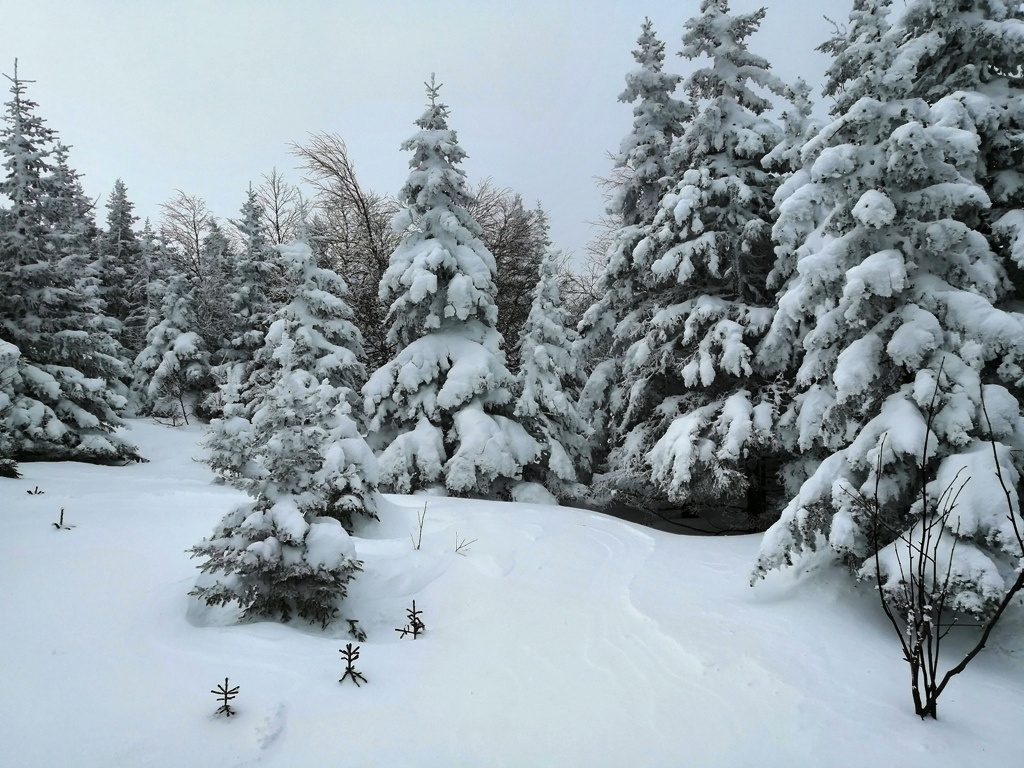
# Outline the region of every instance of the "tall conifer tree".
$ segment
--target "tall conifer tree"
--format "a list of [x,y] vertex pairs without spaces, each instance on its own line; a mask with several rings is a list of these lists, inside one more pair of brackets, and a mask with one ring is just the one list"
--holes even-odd
[[109,315],[121,323],[119,339],[132,358],[141,351],[147,329],[140,322],[140,311],[145,299],[145,271],[143,263],[142,246],[134,230],[138,217],[134,215],[134,207],[127,195],[127,188],[122,180],[118,178],[107,202],[106,229],[101,233],[98,245],[99,255],[98,266],[103,298]]
[[582,495],[581,472],[588,464],[590,428],[579,415],[576,401],[582,383],[576,360],[571,351],[577,337],[574,330],[566,327],[566,312],[560,305],[557,269],[560,253],[548,247],[540,266],[540,277],[534,290],[531,309],[523,328],[519,345],[520,369],[514,415],[541,446],[540,456],[524,470],[524,479],[540,483],[560,500]]
[[634,104],[632,130],[623,139],[615,159],[616,183],[606,212],[618,227],[612,234],[606,262],[598,286],[601,296],[586,312],[580,324],[580,338],[575,351],[577,359],[591,370],[580,400],[580,411],[594,429],[593,440],[595,471],[601,471],[610,437],[609,412],[620,410],[625,396],[621,378],[621,358],[629,344],[631,328],[651,311],[645,288],[637,278],[633,252],[653,223],[661,198],[676,182],[679,170],[672,152],[673,145],[693,115],[692,105],[673,96],[682,77],[664,71],[665,45],[656,36],[651,21],[646,19],[632,55],[639,67],[626,74],[626,87],[619,97],[621,102]]
[[15,73],[0,136],[0,146],[5,172],[0,189],[8,204],[0,210],[0,273],[4,289],[0,298],[0,338],[20,350],[12,404],[5,418],[16,456],[28,459],[62,459],[112,461],[135,457],[135,449],[112,434],[120,424],[119,413],[127,403],[117,382],[128,375],[112,333],[118,325],[104,314],[92,252],[95,230],[77,175],[67,165],[67,148],[57,142],[56,136],[35,113],[36,104],[25,96],[25,82]]
[[[811,551],[822,549],[839,559],[874,574],[873,553],[883,549],[884,589],[899,591],[899,574],[891,572],[896,538],[923,525],[946,524],[934,532],[950,582],[947,606],[984,614],[1002,598],[1004,556],[1014,550],[1013,525],[1021,525],[1017,496],[1024,428],[1020,406],[1024,316],[1011,308],[1007,264],[985,233],[994,197],[985,188],[1002,175],[989,176],[993,149],[985,145],[1010,105],[1021,102],[1020,83],[1001,68],[1015,66],[1012,58],[989,60],[993,50],[1007,54],[1020,49],[1022,27],[1007,3],[915,1],[891,28],[886,23],[888,2],[857,0],[848,39],[836,48],[846,59],[867,64],[833,68],[829,88],[850,96],[838,105],[833,119],[802,151],[808,179],[783,201],[775,232],[781,258],[777,277],[783,284],[778,313],[758,355],[766,366],[796,371],[794,396],[781,420],[783,434],[798,451],[820,460],[809,465],[809,476],[763,541],[756,573],[803,561]],[[947,519],[934,518],[949,487],[960,493]],[[1008,484],[1012,521],[996,476],[996,460]],[[854,500],[859,495],[878,501],[878,519]],[[947,26],[939,11],[948,11],[970,28]],[[955,49],[957,40],[968,46],[970,60]]]
[[495,260],[480,240],[481,229],[465,209],[470,199],[464,173],[458,166],[466,155],[448,124],[448,107],[438,101],[439,86],[433,80],[427,85],[429,105],[416,124],[419,129],[402,147],[412,153],[410,175],[399,196],[404,208],[396,215],[393,226],[404,233],[380,285],[381,297],[390,304],[388,341],[399,349],[395,357],[374,373],[364,389],[371,430],[380,448],[381,483],[400,492],[441,484],[454,494],[496,494],[521,477],[522,467],[536,456],[537,446],[518,423],[504,415],[511,401],[512,377],[505,364],[501,338],[495,327]]
[[766,95],[786,91],[766,60],[748,50],[745,40],[757,29],[766,11],[733,15],[726,0],[703,0],[700,14],[687,22],[682,57],[706,60],[683,84],[697,111],[675,144],[674,161],[683,171],[680,181],[662,199],[652,227],[633,252],[634,278],[646,294],[649,307],[621,337],[629,345],[622,362],[624,401],[621,409],[612,413],[616,429],[609,465],[609,480],[620,489],[688,503],[696,513],[711,507],[740,507],[755,515],[765,512],[768,477],[775,469],[764,464],[772,450],[775,391],[752,365],[756,344],[771,320],[771,297],[766,282],[773,258],[770,239],[772,199],[778,181],[761,163],[782,138],[778,126],[764,115],[771,105]]

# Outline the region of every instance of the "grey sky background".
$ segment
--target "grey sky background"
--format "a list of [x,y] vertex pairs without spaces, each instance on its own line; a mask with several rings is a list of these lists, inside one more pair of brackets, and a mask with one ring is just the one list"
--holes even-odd
[[[315,131],[337,132],[346,140],[361,184],[378,192],[396,194],[408,174],[408,155],[399,150],[425,105],[424,82],[435,71],[456,132],[469,156],[463,167],[474,184],[487,176],[549,211],[555,244],[581,255],[604,205],[595,178],[611,171],[607,153],[615,150],[632,123],[631,106],[617,102],[643,20],[650,16],[669,53],[665,69],[685,75],[697,65],[676,56],[685,21],[699,11],[699,0],[605,1],[569,0],[565,2],[438,0],[375,2],[344,0],[206,0],[199,2],[156,0],[1,0],[0,5],[0,71],[12,74],[14,57],[43,118],[72,146],[71,159],[91,197],[106,196],[117,177],[123,178],[140,217],[159,218],[159,205],[178,189],[204,198],[218,217],[236,217],[249,183],[276,167],[295,183],[301,179],[287,145]],[[832,30],[824,16],[846,21],[850,0],[772,0],[762,29],[749,40],[750,48],[770,60],[776,73],[789,82],[801,75],[817,87],[829,60],[813,50]],[[733,11],[751,11],[763,3],[733,0]]]

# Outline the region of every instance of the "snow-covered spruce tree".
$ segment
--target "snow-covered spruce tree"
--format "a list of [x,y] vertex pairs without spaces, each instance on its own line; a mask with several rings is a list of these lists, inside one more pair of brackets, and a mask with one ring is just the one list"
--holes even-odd
[[255,191],[250,188],[246,201],[241,210],[241,218],[233,223],[237,234],[237,252],[223,265],[224,283],[220,290],[226,295],[227,314],[220,346],[213,358],[217,361],[211,371],[217,383],[217,389],[206,399],[206,411],[212,415],[225,415],[224,408],[231,395],[224,390],[233,389],[250,378],[255,368],[255,355],[262,346],[274,307],[272,294],[280,294],[280,266],[277,262],[276,252],[265,236],[261,213],[257,204]]
[[207,446],[210,452],[210,464],[223,478],[246,489],[249,482],[246,467],[263,446],[250,429],[254,414],[281,375],[284,365],[278,352],[281,334],[286,334],[290,341],[288,364],[294,369],[309,372],[317,382],[326,382],[340,391],[348,412],[359,422],[359,403],[357,393],[365,378],[362,340],[347,303],[348,289],[342,278],[332,271],[317,266],[315,256],[303,241],[278,248],[285,271],[284,288],[291,293],[289,302],[274,313],[262,347],[254,352],[252,364],[242,376],[230,375],[222,386],[224,416],[211,422]]
[[598,286],[600,297],[586,312],[580,324],[580,338],[574,354],[589,375],[579,402],[581,414],[593,428],[592,445],[596,471],[601,469],[610,438],[608,414],[621,408],[624,395],[621,383],[621,358],[628,345],[629,329],[651,310],[646,301],[646,292],[637,279],[632,251],[646,234],[654,219],[661,198],[676,183],[678,171],[672,155],[672,145],[693,115],[692,105],[673,96],[682,77],[664,71],[665,45],[657,38],[649,18],[644,23],[633,56],[639,67],[626,74],[626,89],[618,96],[621,102],[634,104],[632,130],[623,139],[615,159],[615,185],[606,211],[618,228],[611,235],[607,258]]
[[458,166],[465,154],[447,123],[448,107],[437,100],[439,86],[432,79],[428,86],[429,106],[415,124],[420,128],[402,147],[412,153],[410,175],[399,196],[404,207],[396,216],[392,227],[404,233],[384,275],[380,288],[382,300],[390,302],[389,342],[397,346],[396,356],[375,372],[363,389],[366,412],[372,415],[369,428],[380,451],[381,484],[404,493],[439,484],[455,494],[499,495],[520,479],[523,466],[535,459],[539,447],[518,423],[504,415],[510,403],[513,380],[504,363],[501,338],[495,328],[495,261],[480,240],[481,229],[466,211],[469,196],[463,172]]
[[523,328],[519,344],[520,370],[518,377],[518,395],[513,414],[541,446],[540,456],[523,470],[524,480],[541,484],[560,500],[580,497],[585,488],[580,484],[580,469],[588,464],[590,427],[581,419],[576,405],[577,393],[583,382],[571,349],[577,334],[565,324],[566,312],[560,305],[557,268],[562,254],[549,247],[540,264],[540,276],[534,291],[531,309]]
[[[1024,315],[1001,307],[1010,289],[1006,269],[980,229],[991,202],[977,177],[984,151],[971,105],[973,92],[957,92],[931,103],[914,95],[934,73],[909,66],[937,44],[929,30],[884,26],[885,2],[857,2],[845,55],[872,63],[844,76],[843,93],[861,94],[802,150],[808,180],[784,199],[776,229],[783,287],[775,320],[758,353],[763,365],[796,370],[795,393],[780,423],[794,449],[822,460],[809,465],[809,476],[762,543],[754,578],[784,565],[803,564],[816,551],[874,575],[874,553],[882,550],[884,593],[897,602],[901,580],[892,555],[897,537],[938,518],[920,520],[925,509],[938,515],[944,491],[970,477],[936,535],[945,540],[942,570],[950,575],[950,592],[941,598],[949,609],[987,615],[1005,592],[1000,569],[1013,554],[1013,527],[997,477],[993,452],[1006,479],[1014,517],[1020,515],[1017,494],[1024,429],[1019,403],[1024,347]],[[857,498],[877,500],[877,519]],[[912,3],[907,18],[917,18],[917,3]],[[871,57],[857,48],[872,45]]]
[[[376,517],[376,461],[353,417],[354,384],[362,377],[361,340],[342,297],[346,286],[335,274],[317,267],[309,245],[299,242],[280,249],[296,290],[293,300],[276,314],[258,357],[271,383],[251,405],[251,417],[229,404],[227,418],[213,421],[211,465],[223,474],[227,468],[255,500],[230,512],[210,537],[192,549],[193,555],[208,558],[200,567],[206,575],[191,593],[212,605],[237,603],[244,618],[264,616],[288,621],[293,615],[326,627],[336,615],[350,579],[361,568],[348,532],[356,515]],[[234,438],[235,459],[230,456]]]
[[251,360],[256,350],[262,346],[270,315],[274,310],[272,295],[280,288],[280,267],[277,261],[277,253],[267,238],[255,190],[250,187],[238,221],[234,222],[240,242],[239,251],[230,262],[228,270],[228,290],[230,313],[235,323],[225,351],[225,362],[235,359],[243,361]]
[[686,169],[676,186],[664,197],[649,233],[634,250],[635,274],[652,308],[621,336],[631,342],[622,363],[625,396],[622,411],[612,413],[615,434],[606,481],[625,492],[685,503],[696,514],[733,508],[757,517],[766,512],[778,457],[773,430],[778,393],[773,382],[753,366],[754,350],[772,317],[771,298],[766,282],[774,257],[770,241],[772,198],[778,179],[761,165],[764,158],[781,140],[780,128],[764,114],[771,104],[762,93],[782,94],[786,88],[770,72],[769,62],[747,50],[745,39],[758,28],[765,11],[732,16],[725,0],[703,0],[700,15],[687,22],[681,56],[706,60],[686,81],[684,88],[699,110],[676,143],[677,163]]
[[101,233],[98,243],[98,266],[101,283],[101,295],[105,302],[108,314],[121,323],[119,339],[131,357],[137,355],[144,345],[147,328],[143,326],[140,310],[144,304],[146,272],[143,263],[142,245],[133,228],[139,218],[133,214],[134,206],[128,198],[126,186],[122,180],[118,178],[107,202],[106,229]]
[[147,333],[162,320],[163,299],[171,279],[177,272],[172,263],[172,257],[160,236],[153,228],[150,221],[146,219],[139,237],[141,253],[141,272],[138,283],[138,295],[132,298],[137,304],[137,308],[128,320],[128,327],[137,327],[143,330],[143,344]]
[[190,415],[195,413],[212,388],[209,353],[203,339],[196,330],[198,323],[192,291],[192,283],[186,275],[175,275],[169,279],[164,287],[160,320],[147,333],[146,345],[133,362],[135,372],[132,387],[139,401],[139,413],[176,420],[180,417],[187,423]]
[[192,279],[191,284],[199,325],[197,329],[211,353],[211,362],[215,365],[220,363],[231,354],[231,339],[234,333],[235,319],[223,310],[230,305],[229,287],[231,280],[232,265],[236,257],[231,241],[215,218],[210,218],[208,225],[208,231],[201,241],[198,275]]
[[922,98],[932,104],[947,96],[959,100],[967,111],[980,140],[975,177],[988,196],[991,204],[982,214],[976,229],[985,236],[1012,278],[1015,287],[1007,298],[1018,302],[1024,295],[1024,177],[1020,138],[1024,129],[1024,100],[1021,73],[1024,68],[1024,7],[1011,0],[918,0],[910,4],[893,31],[900,51],[893,68],[907,88],[906,95]]
[[112,333],[117,324],[104,314],[93,263],[92,242],[93,227],[77,176],[67,165],[67,150],[56,141],[56,135],[34,112],[37,105],[25,96],[25,83],[15,73],[0,135],[0,150],[6,175],[0,183],[0,195],[6,201],[0,212],[0,339],[20,350],[9,412],[5,417],[15,456],[22,459],[63,459],[93,461],[117,461],[138,457],[134,448],[113,435],[126,401],[117,382],[128,375]]

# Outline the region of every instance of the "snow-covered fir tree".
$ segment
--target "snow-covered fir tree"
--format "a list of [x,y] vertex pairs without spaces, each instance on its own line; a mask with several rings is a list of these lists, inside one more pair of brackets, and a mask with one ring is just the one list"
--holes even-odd
[[580,469],[588,464],[590,428],[579,415],[576,401],[583,382],[571,347],[577,338],[574,330],[566,327],[566,312],[560,305],[557,267],[562,255],[550,247],[539,265],[540,277],[534,290],[531,310],[523,327],[519,345],[520,369],[514,415],[542,447],[537,459],[525,468],[523,475],[526,481],[539,483],[559,499],[578,498],[583,492]]
[[607,258],[598,286],[600,297],[586,312],[580,324],[580,338],[574,353],[589,375],[580,399],[580,411],[593,429],[593,447],[597,470],[601,468],[610,437],[608,419],[609,412],[620,409],[624,395],[621,382],[621,357],[629,343],[620,341],[649,309],[644,288],[637,280],[632,253],[652,224],[661,199],[677,180],[678,171],[672,151],[673,144],[693,115],[692,105],[673,96],[682,77],[664,71],[665,46],[657,37],[649,19],[644,22],[633,56],[639,67],[626,74],[626,87],[619,97],[621,102],[634,104],[632,130],[623,139],[615,159],[616,184],[607,209],[608,215],[617,228],[611,235]]
[[459,166],[465,155],[447,121],[449,108],[437,100],[439,85],[428,83],[429,106],[416,123],[419,129],[402,147],[412,153],[411,173],[399,196],[403,206],[392,226],[403,234],[381,282],[381,298],[390,304],[389,342],[397,346],[396,356],[375,372],[363,390],[366,410],[372,417],[368,428],[380,452],[381,484],[400,493],[435,485],[457,494],[499,495],[521,478],[522,468],[536,457],[539,447],[519,424],[507,416],[513,381],[504,361],[501,337],[495,328],[495,261],[480,240],[481,229],[465,209],[469,199],[464,173]]
[[[803,561],[812,551],[823,551],[873,575],[873,554],[881,549],[886,591],[898,590],[899,574],[892,555],[895,537],[933,520],[922,520],[921,488],[926,490],[930,515],[940,512],[943,492],[969,477],[941,533],[942,569],[950,574],[949,606],[984,614],[1003,596],[1001,569],[1015,542],[1011,526],[1020,524],[1017,494],[1024,426],[1020,410],[1024,317],[1005,303],[1011,289],[1006,266],[983,232],[992,197],[985,191],[983,121],[972,109],[987,98],[976,91],[933,92],[926,85],[942,79],[932,66],[945,67],[953,37],[943,39],[940,20],[924,28],[919,19],[942,4],[915,1],[892,29],[881,22],[887,3],[858,1],[844,56],[874,63],[860,72],[841,70],[843,93],[860,94],[802,150],[808,180],[784,199],[774,233],[779,245],[780,308],[758,354],[763,365],[795,372],[795,393],[780,422],[783,436],[808,459],[807,478],[763,542],[755,574]],[[958,2],[956,9],[974,8],[963,21],[973,23],[1004,4]],[[973,60],[960,59],[958,82],[969,88],[978,85]],[[1017,21],[1009,28],[979,22],[976,34],[1007,35],[1023,29]],[[855,501],[858,494],[878,503],[878,520]],[[995,91],[1020,95],[1018,83],[1005,77]],[[1013,510],[998,483],[993,453],[997,457]]]
[[145,285],[146,273],[143,263],[142,246],[134,229],[138,217],[134,215],[134,207],[127,195],[127,188],[122,180],[118,178],[107,202],[106,229],[101,233],[98,243],[98,266],[102,292],[108,314],[121,323],[119,340],[133,358],[143,347],[147,328],[143,325],[140,310],[145,300]]
[[139,412],[161,418],[183,419],[187,422],[190,415],[204,413],[202,404],[213,387],[209,352],[201,335],[196,330],[199,326],[192,288],[194,284],[186,275],[172,276],[163,287],[162,307],[159,314],[160,320],[147,333],[146,345],[135,359],[132,389],[139,401]]
[[218,292],[225,294],[227,311],[220,346],[213,358],[217,361],[212,372],[219,387],[207,398],[206,409],[213,415],[222,415],[228,394],[223,390],[234,388],[250,378],[255,366],[255,355],[263,345],[271,314],[274,309],[272,294],[279,293],[281,276],[275,250],[265,236],[261,213],[256,200],[256,193],[250,188],[238,221],[234,222],[238,243],[237,251],[223,265],[223,283]]
[[605,481],[621,491],[686,503],[696,514],[711,508],[738,507],[755,516],[766,512],[769,477],[775,470],[774,419],[777,390],[753,365],[754,348],[772,319],[771,297],[766,282],[774,257],[770,240],[772,199],[778,179],[761,165],[764,158],[781,140],[780,129],[764,113],[771,107],[767,95],[786,91],[765,59],[747,50],[746,38],[758,29],[765,10],[733,16],[725,0],[703,0],[700,14],[687,22],[681,55],[703,63],[683,85],[698,110],[675,145],[676,163],[685,170],[674,188],[664,196],[649,232],[633,251],[635,279],[646,293],[649,309],[618,334],[620,343],[631,343],[622,359],[624,401],[620,410],[610,412],[615,428]]
[[67,165],[67,148],[59,144],[55,133],[34,113],[37,105],[25,96],[25,83],[15,73],[0,135],[0,150],[6,175],[0,183],[0,193],[6,202],[0,209],[0,337],[19,351],[12,402],[4,418],[16,456],[25,459],[57,459],[116,461],[136,457],[135,449],[112,434],[127,403],[118,382],[128,374],[112,333],[118,325],[104,314],[95,271],[91,239],[95,231],[78,177]]
[[1007,298],[1018,301],[1024,297],[1024,170],[1021,163],[1020,138],[1024,129],[1024,98],[1021,93],[1024,53],[1024,7],[1011,0],[934,0],[910,3],[896,31],[900,47],[894,70],[907,88],[906,95],[922,98],[932,104],[947,96],[962,102],[980,139],[975,176],[992,204],[982,213],[977,228],[986,237],[1002,263],[1009,271],[1015,287]]
[[211,604],[238,603],[243,617],[268,616],[286,621],[295,616],[327,626],[337,613],[350,579],[361,568],[348,532],[355,516],[376,517],[376,459],[360,433],[351,405],[356,398],[353,386],[362,378],[361,339],[342,296],[347,292],[342,280],[334,273],[318,268],[309,246],[301,241],[281,248],[295,292],[293,300],[276,314],[258,357],[269,386],[247,405],[228,403],[225,418],[212,422],[210,464],[248,492],[256,501],[233,510],[222,520],[212,536],[192,549],[193,555],[208,558],[200,567],[206,575],[191,593]]
[[236,370],[225,380],[221,390],[224,403],[224,417],[212,420],[207,441],[211,465],[224,478],[247,489],[249,481],[246,467],[263,446],[250,429],[252,418],[285,367],[278,350],[283,335],[289,339],[288,365],[293,369],[307,371],[318,382],[325,382],[339,391],[347,412],[359,423],[360,419],[358,392],[366,377],[362,361],[363,351],[361,335],[353,322],[352,312],[347,303],[348,289],[343,279],[331,270],[318,267],[314,255],[303,241],[279,247],[285,271],[283,287],[292,294],[289,302],[273,314],[262,347],[254,353],[251,367]]
[[239,239],[239,250],[231,261],[228,271],[228,293],[230,312],[234,322],[225,354],[225,361],[236,359],[244,361],[251,360],[255,351],[262,346],[270,315],[275,309],[272,296],[280,286],[280,268],[277,262],[276,253],[266,236],[264,223],[255,190],[250,188],[239,219],[235,224]]
[[236,256],[230,239],[216,219],[211,218],[208,223],[208,230],[201,242],[198,273],[191,278],[191,289],[199,323],[198,330],[211,354],[211,362],[216,365],[232,355],[232,340],[235,330],[235,319],[225,309],[231,303],[230,290],[232,265]]
[[143,330],[143,343],[149,331],[162,320],[163,299],[171,277],[177,273],[172,263],[172,258],[165,244],[147,218],[139,235],[140,255],[140,273],[138,283],[139,296],[134,299],[138,302],[137,310],[128,318],[128,326],[132,328],[137,327]]

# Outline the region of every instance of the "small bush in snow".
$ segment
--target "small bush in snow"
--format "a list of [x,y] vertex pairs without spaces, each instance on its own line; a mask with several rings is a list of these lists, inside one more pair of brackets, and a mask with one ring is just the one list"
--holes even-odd
[[[945,462],[933,466],[932,480],[922,483],[913,511],[918,521],[907,530],[903,530],[885,547],[876,549],[873,559],[862,566],[860,576],[876,580],[883,609],[899,638],[905,660],[910,666],[915,713],[922,717],[937,718],[937,700],[951,679],[964,670],[986,644],[989,635],[1015,596],[1024,588],[1024,527],[1010,489],[1020,477],[994,438],[990,442],[992,468],[982,459],[954,470]],[[881,450],[877,461],[874,492],[870,497],[857,490],[849,491],[855,505],[871,522],[871,536],[877,541],[892,539],[891,531],[885,530],[878,490],[884,473]],[[977,640],[956,665],[943,669],[943,639],[962,624],[964,615],[971,620],[965,626],[982,628]],[[994,517],[1001,501],[1006,515],[997,535],[1002,541],[1000,557],[984,552],[971,540],[983,515]],[[937,398],[933,397],[920,463],[928,467],[929,439],[937,413]],[[985,486],[986,493],[983,503],[963,492],[972,480]],[[1002,573],[1017,563],[1014,579],[1008,587]],[[978,471],[990,473],[990,478],[971,475]],[[997,488],[984,481],[994,477]]]

